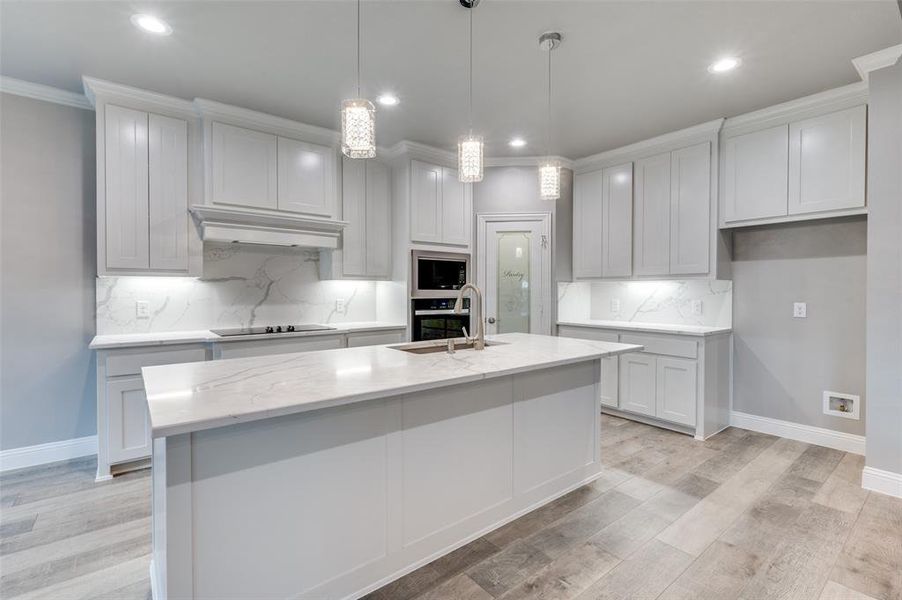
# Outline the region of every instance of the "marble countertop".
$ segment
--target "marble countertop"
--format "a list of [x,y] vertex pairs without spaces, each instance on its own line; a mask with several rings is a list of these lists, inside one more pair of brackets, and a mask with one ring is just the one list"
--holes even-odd
[[235,336],[224,337],[215,334],[208,330],[201,330],[145,333],[96,335],[89,346],[92,350],[179,344],[220,342],[224,343],[241,341],[306,336],[329,335],[336,335],[346,333],[401,329],[407,328],[405,324],[374,321],[327,324],[335,329],[305,332],[281,333],[271,335]]
[[732,332],[731,327],[722,327],[681,324],[670,324],[635,322],[608,320],[588,320],[570,321],[562,320],[557,322],[558,325],[607,329],[626,330],[640,332],[674,334],[694,336],[707,336]]
[[460,350],[456,353],[412,354],[385,345],[149,367],[142,370],[154,437],[163,437],[234,424],[475,381],[642,350],[642,346],[517,333],[488,337],[500,344],[487,346],[484,351]]

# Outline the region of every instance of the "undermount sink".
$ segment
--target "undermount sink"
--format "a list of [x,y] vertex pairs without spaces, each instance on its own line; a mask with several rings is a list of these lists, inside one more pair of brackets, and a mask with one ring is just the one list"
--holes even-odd
[[[448,340],[431,340],[429,341],[417,342],[393,346],[389,346],[389,348],[416,354],[424,354],[448,352]],[[461,339],[454,339],[454,351],[463,351],[474,350],[474,344]],[[506,345],[506,342],[486,341],[485,346],[489,346]]]

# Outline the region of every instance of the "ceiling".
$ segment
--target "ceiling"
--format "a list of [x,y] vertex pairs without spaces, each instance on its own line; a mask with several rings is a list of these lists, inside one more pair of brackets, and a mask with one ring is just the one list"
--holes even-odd
[[[859,80],[850,59],[902,42],[902,20],[896,0],[746,2],[485,0],[474,11],[474,129],[484,135],[490,157],[544,154],[546,54],[537,47],[539,33],[560,30],[565,41],[554,53],[553,153],[577,158],[720,117],[738,114]],[[334,129],[338,127],[338,104],[355,91],[355,3],[347,0],[315,1],[191,1],[33,2],[4,0],[0,5],[0,71],[3,75],[79,92],[83,74],[185,98],[203,97]],[[371,98],[388,89],[401,97],[401,105],[377,110],[377,142],[385,147],[404,138],[451,150],[466,127],[467,12],[456,0],[364,1],[362,10],[363,94]],[[134,12],[149,12],[168,20],[174,31],[170,37],[155,37],[134,29],[128,19]],[[729,74],[709,75],[706,65],[727,53],[741,57],[743,66]],[[505,142],[516,134],[529,140],[525,149],[510,149]]]

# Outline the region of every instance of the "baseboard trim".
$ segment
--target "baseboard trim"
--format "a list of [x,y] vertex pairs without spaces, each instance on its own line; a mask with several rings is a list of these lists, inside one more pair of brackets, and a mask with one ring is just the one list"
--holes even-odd
[[898,498],[902,498],[902,474],[878,469],[871,467],[865,467],[862,472],[862,488]]
[[35,466],[97,454],[97,435],[84,437],[0,451],[0,472]]
[[865,455],[865,437],[816,427],[739,412],[732,411],[730,415],[730,424],[735,427],[772,435],[861,455]]

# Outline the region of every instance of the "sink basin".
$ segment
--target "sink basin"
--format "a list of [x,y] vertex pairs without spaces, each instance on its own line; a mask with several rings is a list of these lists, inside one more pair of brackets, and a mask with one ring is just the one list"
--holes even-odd
[[[417,342],[393,346],[389,346],[389,348],[416,354],[429,354],[434,353],[447,352],[448,344],[447,340],[428,340],[430,341]],[[454,351],[469,351],[474,350],[474,345],[461,339],[454,339]],[[485,347],[501,345],[506,345],[506,342],[486,341]]]

